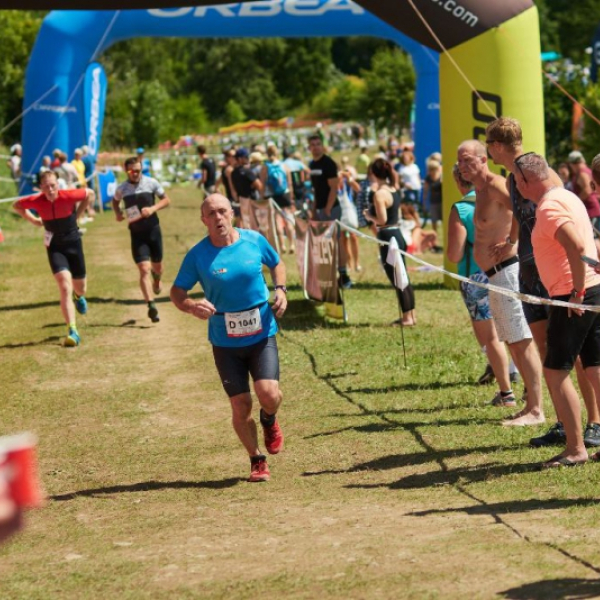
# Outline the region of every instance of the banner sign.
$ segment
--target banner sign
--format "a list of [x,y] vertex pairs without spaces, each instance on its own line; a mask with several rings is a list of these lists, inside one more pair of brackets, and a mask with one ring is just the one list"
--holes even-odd
[[327,302],[341,305],[342,301],[338,286],[338,245],[337,241],[338,233],[338,225],[334,222],[327,222],[309,221],[309,228],[310,233],[306,247],[307,257],[306,288],[309,298],[323,302]]
[[93,62],[88,67],[85,74],[84,85],[84,121],[85,143],[88,147],[90,155],[95,159],[98,153],[102,132],[107,89],[107,78],[103,67],[98,63]]
[[309,235],[309,222],[296,216],[294,225],[295,227],[295,235],[296,261],[299,274],[303,287],[305,298],[310,298],[306,291],[306,283],[307,261],[308,256],[307,251],[307,242]]
[[260,232],[268,241],[275,250],[280,253],[276,231],[276,225],[275,220],[276,212],[271,204],[271,200],[265,201],[256,201],[246,198],[240,197],[241,228],[249,229]]
[[99,200],[104,208],[109,208],[117,187],[117,181],[114,173],[110,170],[103,172],[98,172],[97,175]]

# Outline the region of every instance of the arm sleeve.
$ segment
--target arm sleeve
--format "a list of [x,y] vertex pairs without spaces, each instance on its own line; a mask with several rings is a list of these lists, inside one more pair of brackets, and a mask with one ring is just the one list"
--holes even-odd
[[17,201],[20,207],[24,209],[35,209],[36,202],[37,196],[28,196]]
[[259,235],[257,240],[261,253],[262,262],[269,268],[273,268],[279,264],[280,260],[279,256],[275,250],[269,243],[265,237],[261,234]]
[[183,261],[173,285],[182,289],[189,291],[200,281],[194,258],[191,252],[188,252]]
[[68,190],[64,190],[59,192],[61,199],[69,201],[74,204],[82,201],[86,198],[87,194],[87,188],[80,188],[78,189]]
[[326,178],[326,179],[337,178],[338,176],[338,171],[336,163],[331,159],[327,163],[324,174]]
[[161,200],[166,195],[164,189],[161,185],[157,180],[152,178],[151,180],[152,184],[152,190]]

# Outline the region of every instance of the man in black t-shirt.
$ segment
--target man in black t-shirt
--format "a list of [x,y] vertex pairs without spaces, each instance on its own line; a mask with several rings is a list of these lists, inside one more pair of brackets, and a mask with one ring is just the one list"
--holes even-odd
[[197,149],[200,162],[199,167],[202,175],[198,185],[199,189],[202,185],[205,192],[205,197],[216,192],[216,168],[214,160],[207,155],[206,146],[200,145]]
[[231,177],[233,185],[232,192],[236,203],[239,203],[239,198],[247,198],[257,200],[262,190],[262,183],[254,170],[249,167],[249,151],[245,148],[239,148],[235,154],[237,165],[234,169]]
[[[341,219],[341,208],[337,195],[339,183],[337,164],[325,152],[321,135],[315,134],[308,138],[310,152],[314,158],[309,162],[309,167],[314,194],[314,203],[311,211],[312,219],[319,221],[332,221]],[[347,272],[347,256],[344,244],[339,244],[339,261],[340,285],[345,289],[351,288],[352,282]]]

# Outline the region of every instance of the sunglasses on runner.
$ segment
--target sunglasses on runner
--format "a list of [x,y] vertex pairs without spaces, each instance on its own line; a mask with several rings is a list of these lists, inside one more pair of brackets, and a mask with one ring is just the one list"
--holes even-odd
[[130,174],[139,174],[141,173],[141,169],[131,169],[127,171]]
[[535,154],[535,152],[528,152],[518,157],[514,160],[514,164],[518,169],[525,183],[529,183],[528,182],[521,167],[519,163],[520,160],[529,155]]

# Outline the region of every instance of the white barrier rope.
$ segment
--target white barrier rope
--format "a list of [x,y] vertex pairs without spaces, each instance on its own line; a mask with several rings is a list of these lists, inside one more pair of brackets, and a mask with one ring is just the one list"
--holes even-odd
[[[450,272],[441,267],[435,266],[404,251],[399,249],[399,252],[404,256],[433,270],[457,280],[463,282],[532,304],[564,307],[593,312],[600,312],[600,306],[591,306],[568,302],[548,299],[509,290],[497,286],[490,283],[486,284],[474,281],[468,278],[455,273]],[[338,221],[336,221],[340,227],[365,239],[376,242],[381,245],[389,245],[389,242],[384,242],[361,232]]]

